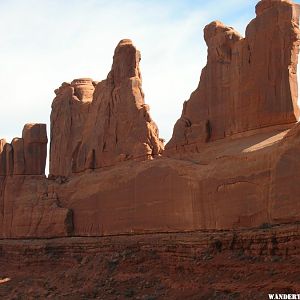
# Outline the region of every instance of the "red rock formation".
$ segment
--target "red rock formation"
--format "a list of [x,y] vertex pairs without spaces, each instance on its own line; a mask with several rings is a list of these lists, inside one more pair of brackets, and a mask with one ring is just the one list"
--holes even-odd
[[1,139],[0,142],[0,176],[5,176],[10,173],[11,170],[9,170],[10,166],[10,157],[9,153],[10,145],[8,144],[7,143],[5,139]]
[[3,225],[4,203],[4,199],[5,183],[5,176],[0,176],[0,235],[2,235],[3,231]]
[[25,171],[25,166],[24,147],[24,140],[21,138],[14,138],[11,144],[14,150],[13,155],[14,165],[14,169],[13,173],[16,175],[21,175],[26,174]]
[[[289,131],[289,126],[279,126],[251,132],[248,136],[229,138],[205,144],[200,153],[189,153],[179,159],[163,158],[157,159],[143,163],[137,162],[128,162],[115,167],[88,173],[81,174],[61,185],[56,186],[55,190],[63,207],[69,207],[74,213],[74,235],[104,235],[124,233],[158,232],[169,232],[186,230],[209,229],[227,229],[259,226],[264,223],[278,223],[271,205],[271,196],[270,183],[275,161],[280,158],[279,147],[283,138]],[[289,190],[291,202],[297,197],[293,190]],[[287,220],[289,213],[287,208],[286,212]],[[275,211],[280,212],[280,207]]]
[[23,129],[22,138],[14,138],[11,144],[7,143],[4,139],[0,139],[0,176],[13,175],[41,175],[45,174],[45,168],[47,152],[47,141],[46,124],[26,124]]
[[47,153],[47,142],[48,142],[47,138],[46,125],[44,124],[25,124],[22,134],[23,144],[24,149],[24,153],[25,175],[40,175],[45,174],[45,168]]
[[[299,42],[298,17],[294,3],[287,0],[261,0],[256,7],[257,17],[249,25],[244,39],[233,29],[216,21],[205,27],[205,39],[208,45],[208,62],[202,73],[199,86],[185,105],[182,117],[176,124],[172,139],[168,145],[168,155],[159,156],[163,148],[156,126],[149,116],[148,107],[144,103],[139,66],[140,55],[130,40],[122,40],[116,49],[112,69],[106,80],[96,84],[89,79],[79,79],[60,87],[53,102],[51,118],[51,146],[50,179],[44,176],[47,137],[45,124],[26,124],[21,138],[15,138],[10,144],[0,139],[0,261],[1,267],[0,298],[9,299],[23,298],[24,294],[30,298],[69,297],[117,299],[123,297],[177,299],[221,298],[264,299],[271,292],[298,293],[300,286],[297,281],[299,261],[300,175],[300,123],[294,124],[298,116],[296,69]],[[19,238],[46,238],[68,236],[73,238],[23,240]],[[182,144],[185,151],[175,151],[170,155],[173,147],[181,149]],[[60,181],[59,176],[69,177]]]
[[269,299],[268,293],[290,293],[297,294],[300,289],[299,277],[300,249],[300,236],[299,225],[271,227],[265,226],[264,229],[255,229],[214,232],[197,232],[166,234],[154,234],[127,236],[65,238],[46,240],[0,240],[0,262],[1,266],[0,295],[1,299],[23,299],[25,294],[28,299],[58,299],[62,298],[73,299],[103,299],[107,300],[126,299],[166,299],[170,300],[189,299],[220,299],[224,300],[241,299],[245,300],[262,299]]
[[56,96],[52,104],[51,121],[51,134],[50,157],[50,174],[53,176],[61,176],[68,177],[72,171],[72,156],[77,144],[81,141],[82,135],[82,129],[88,115],[88,111],[92,100],[96,83],[89,79],[74,79],[71,84],[63,83],[59,89],[55,90]]
[[272,165],[270,188],[270,213],[273,219],[278,223],[284,223],[294,221],[298,221],[300,217],[300,204],[298,200],[299,198],[300,188],[298,184],[296,184],[300,179],[300,161],[298,158],[298,154],[300,150],[300,122],[294,127],[293,127],[281,142],[277,150],[277,155]]
[[[166,232],[205,229],[227,229],[259,226],[264,223],[294,222],[300,216],[298,204],[294,203],[299,193],[294,181],[298,176],[299,125],[294,125],[298,111],[296,104],[296,77],[298,23],[295,8],[290,1],[264,1],[257,4],[257,17],[248,25],[246,38],[242,39],[233,29],[215,21],[205,28],[205,38],[208,44],[208,65],[203,71],[199,87],[185,105],[184,114],[175,127],[174,136],[168,147],[181,145],[182,138],[194,151],[176,151],[173,157],[161,156],[154,160],[146,159],[159,156],[163,147],[158,135],[157,128],[148,113],[148,108],[144,103],[139,66],[140,55],[130,40],[122,40],[116,48],[112,68],[106,80],[96,84],[87,79],[76,80],[60,88],[54,101],[52,114],[51,175],[70,177],[66,180],[47,180],[41,175],[43,170],[46,138],[42,126],[25,126],[22,139],[14,139],[11,146],[1,139],[0,146],[0,221],[3,236],[12,237],[29,236],[104,235],[139,232]],[[82,172],[92,168],[94,172]],[[270,34],[274,43],[271,48]],[[200,140],[200,145],[192,145]]]
[[47,136],[45,124],[26,124],[23,129],[22,138],[15,138],[10,145],[4,140],[0,140],[0,233],[0,237],[26,237],[30,236],[39,237],[65,236],[71,233],[73,228],[72,217],[72,211],[61,207],[56,194],[53,190],[53,187],[44,176],[47,150]]
[[107,166],[115,165],[117,162],[135,158],[141,160],[154,157],[162,153],[163,145],[158,136],[158,131],[157,127],[149,115],[149,107],[144,102],[144,95],[141,88],[141,77],[139,68],[140,54],[133,45],[130,40],[122,40],[118,45],[115,51],[112,68],[106,80],[99,82],[96,87],[93,100],[86,123],[84,127],[82,140],[79,144],[73,158],[74,159],[73,168],[74,172],[80,172],[86,169],[92,169]]
[[72,215],[72,211],[66,208],[61,207],[57,194],[53,191],[53,186],[48,182],[44,176],[38,176],[7,176],[1,190],[3,190],[2,199],[0,197],[0,208],[2,205],[2,220],[0,219],[2,226],[0,237],[9,238],[17,238],[32,237],[43,238],[51,237],[68,236],[73,231]]
[[52,106],[51,123],[51,142],[50,165],[50,175],[69,177],[72,172],[79,172],[90,169],[113,165],[120,161],[134,158],[143,159],[151,158],[160,154],[163,148],[163,144],[158,136],[158,129],[149,114],[149,108],[144,102],[144,95],[141,89],[141,77],[139,68],[140,54],[129,40],[122,40],[115,51],[112,69],[106,80],[97,84],[94,92],[91,79],[83,88],[88,90],[85,98],[81,99],[77,97],[73,86],[76,81],[69,85],[64,84],[58,91]]
[[299,116],[299,110],[297,106],[297,68],[299,40],[299,16],[296,5],[292,1],[270,0],[261,0],[256,7],[256,18],[250,22],[246,30],[246,37],[242,38],[232,27],[228,27],[217,21],[206,26],[204,30],[204,37],[208,47],[207,65],[203,70],[198,88],[193,92],[189,101],[185,102],[181,118],[176,123],[171,141],[167,144],[166,149],[172,149],[179,146],[216,140],[237,133],[268,126],[296,122]]
[[[270,1],[270,7],[263,1],[266,8],[248,25],[246,38],[242,39],[233,29],[216,22],[209,24],[205,30],[205,38],[209,45],[208,66],[203,70],[200,86],[186,105],[186,110],[197,122],[188,122],[191,126],[182,131],[175,129],[171,145],[177,135],[184,133],[181,137],[189,137],[191,142],[200,138],[204,142],[211,139],[211,143],[202,144],[200,153],[189,153],[176,155],[182,160],[163,158],[142,164],[133,162],[117,167],[88,174],[82,174],[58,188],[57,192],[64,207],[70,207],[74,212],[74,233],[80,235],[96,235],[151,231],[173,231],[203,229],[225,229],[258,226],[263,223],[273,223],[290,218],[287,210],[285,218],[280,219],[277,215],[280,211],[280,200],[274,192],[274,164],[283,154],[279,150],[283,138],[296,120],[297,113],[295,87],[290,88],[296,81],[297,41],[298,19],[295,23],[295,8],[291,3],[283,1]],[[115,73],[120,74],[120,69],[115,67],[115,63],[119,65],[118,58],[123,47],[116,51],[112,71],[107,80],[98,84],[88,120],[97,120],[97,122],[87,122],[77,157],[77,166],[87,164],[86,167],[101,166],[101,160],[97,161],[95,156],[99,139],[97,133],[106,132],[108,144],[103,143],[104,148],[110,145],[102,155],[102,164],[112,162],[115,147],[114,140],[116,126],[111,116],[118,115],[114,112],[118,105],[112,105],[110,97],[105,92],[109,79],[118,83],[125,75],[119,75],[113,80]],[[262,40],[262,36],[267,36],[274,33],[274,28],[270,23],[279,13],[280,27],[285,34],[274,37],[274,43],[285,44],[284,49],[272,48],[269,39]],[[251,46],[252,60],[245,59],[245,54],[242,50],[246,44]],[[129,69],[127,64],[121,74],[138,74],[137,68]],[[199,107],[201,114],[208,111],[213,118],[198,118]],[[294,189],[289,189],[290,208],[295,197]],[[205,104],[203,98],[196,98],[205,93],[210,95],[209,101]],[[221,84],[220,75],[224,80],[230,78],[227,92],[226,86]],[[280,178],[275,181],[275,189],[280,186]],[[288,174],[278,170],[279,177]],[[129,90],[127,88],[120,93],[121,97]],[[298,210],[290,220],[294,220],[298,215]],[[229,136],[240,131],[240,135]],[[101,108],[92,110],[93,105]],[[254,42],[254,34],[259,42]],[[241,74],[237,76],[239,65]],[[226,129],[228,134],[220,134]],[[132,45],[125,43],[131,50]],[[262,3],[257,6],[259,12]],[[182,119],[176,124],[183,124]],[[198,106],[201,99],[202,106]]]

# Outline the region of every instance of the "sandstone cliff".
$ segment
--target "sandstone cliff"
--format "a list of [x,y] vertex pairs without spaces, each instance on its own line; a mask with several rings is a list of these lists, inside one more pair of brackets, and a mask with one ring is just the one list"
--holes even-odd
[[47,149],[47,137],[45,124],[26,124],[23,129],[22,138],[14,138],[11,144],[2,139],[0,143],[0,237],[10,238],[34,236],[39,237],[65,236],[72,232],[73,227],[72,220],[72,213],[69,209],[61,208],[56,195],[45,176],[45,169]]
[[14,138],[11,144],[7,143],[4,139],[0,139],[0,176],[13,175],[41,175],[45,174],[45,168],[47,152],[47,141],[46,124],[26,124],[23,129],[22,138]]
[[299,115],[299,110],[297,104],[297,67],[299,47],[299,16],[296,5],[292,1],[262,0],[256,5],[256,18],[247,26],[245,39],[231,27],[226,26],[218,21],[212,22],[204,28],[204,37],[208,47],[207,64],[202,71],[200,82],[198,87],[192,94],[189,100],[184,103],[181,117],[175,125],[172,138],[166,146],[166,150],[186,145],[216,140],[238,133],[268,126],[297,122]]
[[296,6],[291,0],[261,0],[256,7],[256,18],[248,25],[244,39],[234,29],[216,21],[206,26],[204,36],[208,46],[208,62],[202,72],[199,86],[184,105],[183,114],[174,127],[173,136],[165,152],[155,124],[149,115],[149,107],[144,103],[139,66],[140,54],[129,40],[121,40],[115,51],[112,68],[106,79],[98,83],[86,78],[76,79],[59,87],[52,105],[51,122],[50,177],[44,175],[47,141],[46,126],[42,124],[26,124],[21,138],[16,138],[10,143],[0,139],[0,295],[3,299],[64,297],[89,299],[96,298],[115,299],[131,297],[142,299],[267,299],[269,292],[299,293],[300,193],[300,123],[296,123],[298,118],[296,73],[299,43],[299,21]]
[[300,289],[299,276],[300,250],[300,224],[276,226],[258,229],[212,232],[198,232],[99,237],[86,237],[51,239],[19,240],[0,240],[1,256],[0,298],[5,299],[23,299],[25,294],[27,299],[103,299],[107,300],[126,299],[161,299],[176,300],[187,299],[196,300],[203,299],[226,300],[241,299],[245,300],[262,299],[269,299],[268,293],[290,293],[297,294]]
[[80,172],[85,170],[114,165],[118,162],[130,159],[137,159],[142,160],[151,158],[160,154],[163,149],[163,144],[158,135],[158,129],[149,114],[149,106],[144,103],[144,96],[141,86],[141,76],[139,68],[140,54],[130,40],[122,40],[118,45],[115,51],[112,68],[106,79],[98,83],[93,91],[91,80],[89,84],[89,92],[84,102],[76,96],[76,89],[65,85],[59,89],[52,105],[51,124],[51,146],[50,169],[51,175],[67,176],[74,172]]
[[83,170],[115,165],[117,162],[132,159],[145,160],[159,155],[163,149],[163,144],[158,135],[158,130],[156,125],[152,120],[149,114],[149,106],[144,103],[144,96],[141,86],[141,76],[139,68],[140,56],[140,52],[135,48],[130,40],[122,40],[118,45],[114,54],[112,69],[108,75],[107,79],[99,83],[96,88],[89,115],[83,131],[83,138],[74,155],[74,172],[79,172]]
[[206,26],[204,33],[208,46],[208,62],[202,73],[199,86],[185,105],[182,117],[175,125],[173,136],[165,153],[156,126],[149,114],[149,107],[144,103],[139,66],[140,54],[130,40],[122,40],[115,50],[112,68],[106,79],[98,83],[88,79],[76,79],[70,84],[65,83],[58,89],[52,106],[51,123],[50,174],[48,180],[44,175],[45,158],[47,138],[44,125],[25,125],[22,139],[16,139],[10,144],[0,140],[0,235],[4,237],[51,237],[69,235],[92,236],[149,232],[168,232],[207,229],[227,229],[256,227],[266,223],[271,224],[295,222],[300,218],[300,208],[297,202],[298,195],[300,128],[296,121],[298,117],[296,73],[299,42],[299,27],[296,6],[291,1],[261,0],[256,7],[257,17],[247,26],[246,37],[242,38],[237,32],[219,22],[214,22]]
[[[291,167],[293,163],[283,149],[291,147],[292,140],[285,137],[290,132],[297,132],[297,126],[292,129],[298,117],[296,68],[298,52],[298,19],[295,5],[289,1],[260,1],[256,8],[257,16],[249,25],[244,39],[231,28],[225,26],[219,22],[214,22],[205,27],[205,38],[208,44],[208,64],[203,71],[199,87],[185,106],[183,117],[177,122],[172,140],[168,145],[167,155],[146,164],[131,162],[89,174],[81,174],[64,185],[59,186],[58,193],[64,206],[74,210],[74,233],[81,235],[96,235],[151,231],[172,231],[206,229],[224,229],[259,226],[264,223],[292,222],[298,218],[298,208],[292,214],[288,213],[297,197],[295,188],[286,189],[280,181],[283,176],[293,184],[291,178],[296,177],[297,168]],[[169,159],[170,151],[182,144],[182,137],[187,145],[188,152],[175,151]],[[282,200],[281,193],[289,202]],[[297,145],[298,141],[296,137],[293,143]],[[84,150],[85,141],[81,146]]]
[[67,177],[72,173],[72,157],[77,145],[81,140],[83,127],[86,121],[88,115],[88,111],[92,100],[96,82],[86,78],[86,79],[74,79],[71,84],[63,83],[59,89],[55,90],[56,96],[52,103],[51,122],[51,133],[50,156],[50,164],[49,171],[51,175]]

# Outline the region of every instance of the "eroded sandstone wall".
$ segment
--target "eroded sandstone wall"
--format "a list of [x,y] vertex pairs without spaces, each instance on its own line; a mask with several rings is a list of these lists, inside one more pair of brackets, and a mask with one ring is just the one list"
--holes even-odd
[[14,138],[11,144],[7,143],[4,139],[0,139],[0,176],[15,175],[45,175],[45,169],[47,153],[47,141],[46,124],[26,124],[23,129],[22,138]]
[[10,145],[4,139],[0,140],[0,237],[8,238],[27,237],[42,237],[65,236],[71,233],[73,229],[72,216],[72,211],[61,207],[56,193],[54,192],[52,184],[45,178],[45,169],[47,150],[47,136],[45,124],[26,124],[23,129],[22,138],[14,138]]
[[77,145],[82,140],[82,130],[87,118],[89,109],[92,101],[96,83],[91,78],[74,79],[71,83],[63,83],[59,89],[55,90],[56,96],[52,104],[51,121],[50,160],[49,171],[52,176],[59,176],[68,177],[72,172],[72,157]]
[[300,290],[300,284],[298,280],[300,258],[300,227],[296,224],[245,230],[196,232],[123,236],[62,238],[48,240],[42,239],[26,241],[22,240],[0,240],[1,255],[0,259],[2,278],[0,297],[7,300],[28,298],[29,299],[103,299],[107,300],[124,299],[220,299],[224,300],[241,299],[245,300],[262,299],[269,299],[268,294],[275,292],[296,293]]
[[114,165],[121,161],[131,159],[143,160],[150,159],[159,155],[162,151],[164,146],[162,141],[159,137],[158,128],[151,118],[149,112],[149,106],[145,104],[140,71],[139,64],[141,58],[140,53],[133,44],[131,40],[121,40],[115,50],[112,68],[106,79],[97,84],[94,94],[94,98],[83,131],[83,136],[82,140],[73,156],[73,172],[80,172],[87,169],[91,169]]
[[61,207],[58,197],[52,186],[45,177],[41,176],[23,175],[17,176],[6,176],[2,201],[2,229],[0,237],[5,238],[19,238],[34,237],[41,238],[67,236],[73,232],[73,227],[72,212],[70,209]]
[[[55,187],[63,206],[68,207],[74,211],[74,235],[104,235],[126,233],[157,232],[168,232],[205,229],[227,229],[249,227],[258,227],[265,223],[276,223],[275,210],[271,208],[275,199],[280,203],[281,199],[276,198],[271,199],[270,183],[274,165],[280,155],[278,148],[283,138],[290,129],[281,127],[268,129],[261,132],[257,132],[249,136],[233,139],[227,139],[206,144],[200,153],[189,154],[180,159],[162,158],[142,163],[138,162],[127,162],[117,166],[77,176],[71,180]],[[292,189],[286,190],[292,202],[295,195]],[[276,214],[280,213],[280,205],[276,210]],[[288,221],[288,213],[286,209],[286,218]]]
[[147,159],[159,155],[163,149],[163,142],[159,139],[158,128],[149,115],[149,106],[144,103],[144,96],[141,86],[142,82],[139,68],[140,54],[130,40],[122,40],[118,45],[115,51],[112,68],[106,80],[97,83],[85,80],[85,86],[79,90],[87,94],[84,98],[77,95],[78,85],[78,80],[64,85],[56,91],[57,95],[52,104],[51,127],[50,174],[56,176],[69,176],[73,173],[81,172],[87,169],[93,169],[105,166],[111,166],[121,161],[129,159]]
[[[144,102],[139,65],[140,54],[130,40],[121,40],[115,51],[112,68],[106,80],[96,83],[89,79],[78,79],[69,84],[64,84],[58,89],[52,106],[51,127],[50,175],[48,179],[44,176],[45,158],[47,138],[44,125],[25,125],[21,139],[14,139],[11,145],[0,139],[0,237],[49,237],[73,235],[88,236],[150,232],[168,232],[207,229],[227,229],[256,227],[269,224],[296,222],[300,216],[298,179],[299,173],[300,128],[295,122],[298,118],[296,69],[298,50],[298,21],[295,5],[290,1],[262,0],[256,7],[257,17],[248,26],[245,39],[241,37],[237,32],[219,22],[214,22],[205,27],[205,36],[208,46],[208,63],[202,73],[199,86],[185,106],[182,117],[175,126],[173,137],[169,144],[167,155],[162,155],[163,144],[159,137],[157,128],[149,114],[149,108]],[[191,151],[176,151],[170,156],[171,149],[178,148],[185,144]]]
[[262,0],[256,5],[256,18],[247,26],[245,39],[231,27],[226,26],[218,21],[212,22],[204,28],[204,37],[208,47],[207,64],[202,71],[200,82],[198,87],[192,94],[189,100],[184,103],[181,117],[175,125],[172,138],[166,146],[167,151],[185,145],[217,140],[238,133],[268,126],[296,122],[299,116],[299,110],[297,104],[297,67],[299,47],[299,17],[297,6],[292,1]]

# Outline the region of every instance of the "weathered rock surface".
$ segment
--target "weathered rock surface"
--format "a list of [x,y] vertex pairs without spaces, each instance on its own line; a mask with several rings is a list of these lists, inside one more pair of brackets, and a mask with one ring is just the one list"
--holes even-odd
[[158,129],[149,114],[149,106],[144,103],[144,95],[141,88],[141,77],[139,68],[140,54],[129,40],[122,40],[116,48],[112,68],[107,78],[96,85],[94,90],[91,80],[83,86],[87,97],[81,99],[74,88],[75,81],[70,85],[65,84],[58,90],[52,106],[51,123],[51,140],[50,175],[69,177],[72,172],[80,172],[85,170],[114,165],[121,161],[135,158],[141,160],[151,158],[160,154],[163,149],[163,144],[158,135]]
[[0,142],[0,176],[5,176],[11,174],[12,170],[12,160],[11,145],[7,143],[5,139],[1,139]]
[[141,87],[142,81],[139,66],[140,58],[140,53],[135,47],[130,40],[121,40],[115,50],[112,67],[107,79],[97,84],[87,120],[83,130],[83,137],[76,150],[73,157],[73,171],[76,172],[108,166],[112,166],[121,161],[132,159],[144,160],[152,158],[159,155],[163,149],[163,143],[159,138],[157,126],[152,120],[149,113],[149,106],[144,103],[144,95]]
[[[144,162],[128,162],[112,168],[102,169],[93,172],[81,174],[66,183],[55,186],[58,195],[63,207],[68,207],[74,211],[74,235],[101,235],[125,233],[156,232],[162,231],[166,232],[203,229],[226,229],[248,227],[257,227],[264,223],[277,223],[281,221],[277,216],[280,212],[280,204],[277,208],[274,203],[280,203],[281,199],[274,195],[273,188],[278,185],[279,179],[273,184],[276,161],[280,160],[282,143],[286,142],[285,135],[291,130],[289,125],[282,125],[249,132],[247,136],[236,136],[205,144],[202,148],[200,153],[189,153],[172,158],[162,158]],[[291,200],[290,206],[286,210],[286,222],[289,218],[288,209],[291,209],[292,201],[298,197],[295,188],[285,190]],[[287,179],[293,181],[294,172],[298,172],[296,168],[292,168]],[[293,216],[290,221],[296,221]]]
[[0,224],[2,225],[1,238],[21,238],[30,237],[45,238],[52,237],[67,236],[71,234],[73,229],[72,216],[72,211],[66,208],[62,208],[59,202],[57,195],[48,181],[44,176],[25,176],[14,176],[6,177],[2,189],[2,198],[0,198],[0,207],[2,207],[2,218],[0,214]]
[[45,174],[45,169],[47,153],[47,142],[48,142],[47,138],[46,125],[44,124],[25,124],[22,134],[24,152],[25,174],[28,175],[40,175]]
[[45,124],[26,124],[21,138],[15,138],[10,145],[4,139],[0,139],[0,297],[7,299],[28,298],[91,298],[120,299],[131,297],[142,299],[266,299],[269,292],[294,294],[299,292],[300,232],[299,222],[300,214],[300,123],[295,123],[298,117],[296,68],[299,42],[299,21],[294,2],[286,0],[261,0],[256,7],[257,17],[247,26],[246,37],[242,38],[235,30],[216,21],[206,26],[204,33],[208,48],[208,62],[202,73],[199,86],[184,107],[182,116],[176,124],[166,154],[161,155],[163,148],[156,125],[149,116],[149,108],[144,103],[139,66],[140,55],[130,40],[122,40],[116,48],[112,68],[106,80],[97,83],[89,79],[76,79],[70,84],[65,83],[58,89],[52,106],[51,125],[50,178],[44,176],[47,139]]
[[297,122],[299,115],[299,110],[297,104],[297,67],[299,47],[299,16],[296,5],[292,1],[270,0],[261,0],[256,7],[256,18],[250,22],[246,30],[245,39],[231,27],[226,26],[218,21],[212,22],[204,28],[204,37],[208,47],[207,64],[202,71],[199,86],[192,94],[189,100],[184,103],[182,115],[175,125],[172,138],[166,146],[166,150],[173,150],[181,146],[221,139],[229,135],[272,125],[276,125]]
[[13,175],[41,175],[45,174],[45,169],[47,153],[47,141],[46,124],[26,124],[23,129],[22,138],[14,138],[11,144],[7,143],[4,139],[0,139],[0,176]]
[[38,237],[46,237],[65,236],[70,234],[73,230],[72,215],[72,211],[65,208],[61,208],[57,196],[54,191],[52,186],[44,175],[45,169],[47,150],[47,136],[45,124],[25,124],[22,134],[22,138],[15,138],[10,145],[4,139],[0,140],[0,238]]
[[220,299],[224,300],[241,299],[268,299],[268,293],[297,294],[300,288],[299,280],[300,246],[299,223],[290,226],[268,227],[262,229],[235,231],[179,233],[169,234],[154,234],[97,238],[65,238],[46,240],[0,240],[1,275],[0,280],[0,298],[7,299],[31,298],[52,299],[62,298],[71,299],[105,299],[109,300],[137,298],[142,299],[168,299],[172,300],[191,299]]
[[51,133],[50,156],[50,164],[49,171],[52,176],[59,176],[68,177],[72,172],[72,157],[77,145],[81,141],[82,135],[82,130],[87,118],[90,105],[92,100],[96,82],[93,82],[92,79],[85,78],[73,80],[71,84],[63,83],[59,89],[55,90],[56,96],[52,103],[51,122]]
[[[295,122],[298,115],[296,87],[296,69],[298,49],[298,21],[295,7],[291,1],[262,0],[256,7],[257,17],[249,25],[244,39],[231,28],[217,22],[210,23],[205,30],[205,36],[208,46],[208,63],[202,73],[199,87],[185,105],[183,117],[178,121],[166,155],[161,155],[163,148],[155,123],[151,120],[141,87],[141,77],[139,68],[140,54],[129,40],[121,40],[115,51],[112,68],[106,80],[96,83],[89,79],[78,79],[69,84],[64,84],[58,89],[52,106],[50,170],[51,176],[47,179],[43,176],[47,138],[42,125],[25,125],[22,139],[14,139],[12,145],[0,140],[0,227],[3,237],[48,237],[69,235],[94,236],[151,232],[168,232],[207,229],[229,229],[257,227],[267,223],[272,224],[295,222],[300,216],[297,200],[300,192],[296,183],[299,176],[300,127]],[[182,144],[185,151],[171,151],[173,146],[179,149]]]
[[288,133],[281,142],[277,150],[277,157],[272,166],[270,189],[270,210],[271,210],[273,219],[278,223],[282,223],[294,221],[298,221],[300,218],[300,202],[299,204],[300,196],[300,186],[295,182],[298,182],[300,178],[300,162],[298,158],[298,154],[300,150],[300,123],[297,123]]

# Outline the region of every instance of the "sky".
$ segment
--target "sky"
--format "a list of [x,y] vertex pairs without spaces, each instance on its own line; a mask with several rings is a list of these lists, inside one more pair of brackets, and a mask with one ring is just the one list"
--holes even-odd
[[142,57],[141,68],[145,101],[151,108],[151,115],[159,128],[161,137],[168,141],[171,136],[174,124],[180,116],[183,102],[189,98],[191,93],[198,85],[201,70],[206,63],[207,48],[203,39],[203,27],[214,20],[219,20],[228,25],[232,26],[244,35],[246,26],[255,15],[254,10],[257,1],[247,0],[120,0],[0,0],[0,138],[6,138],[8,142],[14,137],[20,137],[24,123],[47,123],[49,136],[49,123],[52,101],[55,95],[53,91],[60,86],[62,82],[71,82],[74,78],[89,77],[97,81],[105,79],[111,67],[114,49],[121,39],[130,38],[141,52]]

